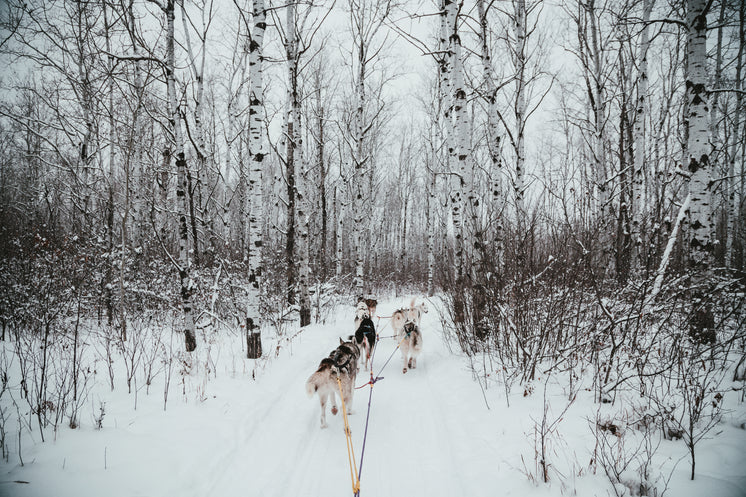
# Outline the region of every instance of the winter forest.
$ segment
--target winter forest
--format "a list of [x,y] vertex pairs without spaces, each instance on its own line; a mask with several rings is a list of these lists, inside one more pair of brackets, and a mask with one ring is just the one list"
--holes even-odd
[[[0,496],[350,495],[351,460],[345,452],[345,437],[369,452],[359,459],[357,495],[570,495],[743,497],[746,493],[746,39],[746,1],[725,0],[1,0],[0,13]],[[355,306],[360,299],[378,299],[378,335],[372,366],[357,372],[354,415],[328,416],[329,430],[318,428],[319,400],[308,400],[302,386],[329,351],[354,332]],[[404,372],[389,317],[421,303],[422,360],[419,368]]]

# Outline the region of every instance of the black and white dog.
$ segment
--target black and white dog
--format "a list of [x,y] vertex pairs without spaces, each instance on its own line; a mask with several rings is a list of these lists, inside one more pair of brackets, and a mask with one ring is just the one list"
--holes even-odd
[[[370,366],[370,361],[371,353],[376,342],[376,333],[375,326],[372,319],[376,304],[375,300],[370,299],[368,300],[360,300],[357,305],[355,319],[355,342],[364,352],[361,356],[361,361],[364,365],[365,369],[368,370]],[[368,303],[373,303],[372,311]]]

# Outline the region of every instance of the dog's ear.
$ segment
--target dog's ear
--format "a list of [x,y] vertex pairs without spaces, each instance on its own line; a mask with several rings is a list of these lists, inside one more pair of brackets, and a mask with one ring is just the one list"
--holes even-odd
[[340,344],[340,345],[345,343],[341,337],[339,338]]

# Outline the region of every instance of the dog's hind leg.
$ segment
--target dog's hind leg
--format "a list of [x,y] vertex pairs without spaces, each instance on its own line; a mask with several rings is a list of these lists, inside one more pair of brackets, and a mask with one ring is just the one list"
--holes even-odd
[[[328,426],[326,422],[326,411],[327,393],[325,392],[319,391],[319,395],[321,408],[321,419],[320,417],[321,424],[321,428],[325,428]],[[332,401],[333,406],[332,412],[336,414],[336,406],[334,400],[334,396],[332,393]]]
[[338,409],[336,401],[336,396],[334,392],[330,392],[331,403],[332,405],[331,411],[334,416],[338,413]]
[[346,409],[348,415],[354,413],[352,408],[354,388],[354,380],[349,379],[345,384],[343,389],[344,393],[344,400]]

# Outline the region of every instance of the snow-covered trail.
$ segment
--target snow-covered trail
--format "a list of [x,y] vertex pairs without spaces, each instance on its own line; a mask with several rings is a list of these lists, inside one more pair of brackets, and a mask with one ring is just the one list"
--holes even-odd
[[[167,411],[163,409],[163,375],[153,384],[148,395],[141,386],[138,395],[128,394],[119,381],[116,391],[109,391],[105,378],[97,378],[82,425],[76,431],[65,428],[42,443],[35,434],[23,443],[23,466],[13,452],[10,465],[0,460],[0,497],[295,497],[348,497],[352,494],[342,415],[327,414],[328,429],[320,429],[318,397],[306,397],[305,381],[342,338],[352,334],[352,306],[340,306],[326,324],[313,324],[279,349],[269,340],[264,344],[272,358],[258,369],[256,380],[251,379],[255,361],[243,359],[239,336],[220,335],[212,346],[209,379],[204,365],[208,347],[200,348],[201,363],[183,379],[176,370],[172,379]],[[548,439],[549,484],[537,482],[535,431],[546,405],[550,423],[563,413],[570,395],[562,377],[540,378],[525,386],[513,385],[508,408],[503,387],[495,383],[483,394],[462,354],[448,349],[434,301],[421,324],[424,346],[416,368],[402,375],[402,362],[393,337],[380,340],[373,368],[377,374],[390,354],[395,353],[373,388],[369,427],[361,480],[362,497],[450,497],[480,495],[555,497],[567,495],[604,496],[613,494],[607,478],[593,460],[595,439],[590,427],[597,414],[615,416],[629,407],[593,404],[591,393],[583,389]],[[743,404],[732,403],[733,420],[719,424],[717,433],[698,446],[697,480],[689,482],[685,446],[680,442],[662,441],[656,469],[676,467],[668,492],[679,497],[699,496],[736,497],[746,496],[746,476],[742,462],[746,455]],[[359,464],[370,386],[356,391],[350,420],[356,459]],[[377,314],[387,316],[407,301],[380,302]],[[105,403],[106,414],[101,431],[92,427],[99,403]],[[378,321],[378,332],[386,338],[393,334],[385,319]],[[356,385],[367,383],[369,372],[360,371]]]
[[[422,326],[425,346],[417,368],[403,375],[401,357],[393,338],[383,338],[375,355],[374,371],[378,372],[388,358],[394,354],[381,374],[384,378],[374,386],[361,483],[361,495],[453,496],[474,494],[485,488],[485,475],[496,475],[501,456],[494,437],[487,437],[474,427],[484,426],[484,420],[473,419],[487,414],[479,390],[460,360],[451,354],[443,341],[435,312],[424,315]],[[332,416],[327,405],[328,429],[320,429],[318,397],[307,400],[303,385],[318,363],[338,342],[338,337],[352,331],[333,326],[320,328],[296,343],[292,360],[273,366],[260,382],[262,393],[242,401],[246,426],[236,426],[236,443],[227,447],[192,490],[199,495],[221,496],[240,495],[239,489],[263,496],[321,495],[351,495],[351,481],[341,414]],[[349,417],[357,461],[359,465],[370,387],[356,390],[353,403],[354,413]],[[382,335],[392,335],[385,318],[378,324]],[[357,385],[367,382],[369,373],[360,371]],[[393,309],[379,308],[379,315],[389,315]]]

